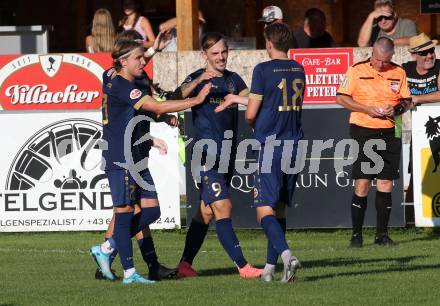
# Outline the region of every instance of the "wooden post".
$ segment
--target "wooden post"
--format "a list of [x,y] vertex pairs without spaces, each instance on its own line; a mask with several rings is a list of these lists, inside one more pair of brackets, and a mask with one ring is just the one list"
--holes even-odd
[[178,51],[182,51],[195,50],[199,49],[199,31],[198,8],[198,0],[176,0],[177,33],[177,39]]
[[261,17],[257,15],[257,1],[253,0],[245,0],[245,18],[244,22],[245,36],[252,37],[252,36],[256,36],[257,32],[257,19]]
[[345,39],[344,26],[345,26],[344,22],[346,14],[346,9],[347,5],[344,5],[345,0],[339,0],[331,2],[330,7],[331,5],[331,22],[329,32],[331,32],[332,36],[334,39],[337,45],[341,45],[344,41]]

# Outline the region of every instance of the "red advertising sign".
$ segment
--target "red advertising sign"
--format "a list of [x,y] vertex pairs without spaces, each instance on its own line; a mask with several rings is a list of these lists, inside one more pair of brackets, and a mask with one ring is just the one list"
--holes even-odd
[[336,100],[336,92],[339,86],[342,82],[347,69],[353,64],[353,48],[335,48],[333,49],[292,49],[289,53],[289,57],[303,65],[306,73],[306,87],[305,91],[304,104],[333,104]]
[[[52,54],[40,55],[36,54],[0,56],[0,110],[66,110],[97,109],[101,108],[102,92],[102,73],[112,65],[112,59],[109,53],[91,54],[75,54]],[[152,61],[146,67],[147,74],[152,78]]]

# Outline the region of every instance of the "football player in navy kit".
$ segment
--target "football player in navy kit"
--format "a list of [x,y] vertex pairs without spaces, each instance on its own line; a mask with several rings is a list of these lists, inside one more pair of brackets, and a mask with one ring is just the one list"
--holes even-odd
[[261,279],[265,281],[272,281],[274,277],[275,267],[278,256],[283,260],[284,268],[281,282],[290,282],[294,280],[296,272],[300,265],[298,259],[292,255],[285,238],[286,223],[285,206],[291,206],[297,175],[293,170],[296,160],[298,141],[303,138],[301,119],[302,104],[305,85],[305,76],[303,67],[295,61],[289,59],[287,53],[292,35],[287,25],[280,23],[268,25],[264,30],[264,34],[266,42],[266,49],[271,60],[259,64],[254,68],[249,99],[228,94],[224,103],[215,110],[220,113],[227,107],[236,103],[247,105],[245,117],[247,121],[254,129],[255,137],[261,145],[258,155],[258,170],[255,176],[254,203],[257,214],[257,218],[263,228],[268,239],[267,260]]
[[[144,50],[141,42],[137,40],[123,39],[116,42],[112,55],[114,62],[114,67],[117,72],[116,76],[106,84],[107,88],[103,98],[103,138],[108,144],[108,149],[103,151],[103,157],[105,161],[105,171],[108,178],[114,207],[115,221],[113,238],[119,253],[124,272],[123,284],[153,282],[139,275],[134,268],[131,238],[137,233],[143,230],[160,216],[160,210],[153,181],[146,165],[148,152],[152,146],[166,151],[166,146],[162,141],[150,137],[149,141],[144,140],[149,131],[149,120],[143,120],[148,124],[135,124],[132,120],[143,112],[149,112],[152,117],[170,112],[180,111],[194,106],[203,102],[210,89],[211,84],[206,84],[197,96],[189,99],[178,101],[168,101],[159,103],[146,92],[139,89],[135,83],[135,78],[141,76],[146,63],[144,57]],[[114,250],[108,249],[104,252],[101,248],[92,248],[92,252],[103,274],[110,279],[114,277],[109,268],[110,253]],[[130,148],[124,147],[124,137],[127,129],[134,131],[129,137]],[[140,198],[141,212],[135,215],[133,205]],[[133,169],[141,163],[143,169]],[[126,156],[126,150],[130,151],[131,156]]]
[[[195,129],[195,141],[194,152],[198,150],[203,152],[200,165],[200,181],[201,202],[200,209],[192,220],[186,238],[184,251],[178,266],[178,275],[183,277],[198,276],[192,267],[192,263],[204,240],[211,219],[215,217],[218,238],[223,247],[238,268],[240,278],[255,278],[260,277],[262,270],[252,267],[245,259],[232,226],[231,217],[232,204],[230,198],[229,188],[233,166],[235,161],[235,154],[233,149],[236,145],[238,114],[238,107],[234,105],[221,113],[214,113],[215,109],[223,100],[226,95],[230,93],[240,95],[247,96],[248,90],[246,85],[239,75],[226,69],[228,50],[224,37],[219,33],[206,33],[202,39],[202,54],[207,63],[206,67],[198,70],[188,76],[180,87],[182,97],[193,97],[200,93],[207,81],[212,84],[212,89],[203,103],[192,107],[193,121]],[[225,139],[232,141],[231,152],[223,154],[222,143]],[[215,148],[207,148],[201,145],[206,139],[215,144]],[[213,167],[208,167],[209,161],[212,161]],[[193,168],[193,175],[197,169]]]
[[[176,274],[176,270],[167,267],[159,263],[154,244],[148,225],[144,230],[136,234],[136,239],[141,251],[142,256],[148,267],[149,271],[148,279],[152,280],[158,280],[174,278]],[[114,215],[105,234],[105,242],[98,246],[94,246],[97,251],[99,246],[104,252],[109,249],[114,251],[110,254],[109,269],[112,275],[112,280],[116,278],[111,267],[113,260],[117,256],[117,251],[113,237]],[[141,77],[135,77],[135,83],[137,87],[143,91],[147,91],[150,96],[153,90],[159,90],[161,94],[166,93],[159,88],[153,88],[152,80],[144,72]],[[134,30],[127,30],[119,34],[116,40],[126,39],[131,40],[143,39],[138,32]],[[106,86],[110,80],[116,76],[116,71],[113,67],[103,72],[103,94],[108,90]],[[152,48],[156,51],[160,51],[169,43],[169,39],[163,39],[162,33],[159,33]],[[173,126],[177,126],[177,117],[165,114],[156,119],[159,121],[164,121]],[[98,266],[95,273],[95,279],[107,279]],[[135,204],[135,215],[141,212],[139,203]],[[147,61],[151,58],[151,53],[145,52],[145,56]],[[168,100],[174,98],[167,95]],[[92,251],[92,256],[95,256]]]

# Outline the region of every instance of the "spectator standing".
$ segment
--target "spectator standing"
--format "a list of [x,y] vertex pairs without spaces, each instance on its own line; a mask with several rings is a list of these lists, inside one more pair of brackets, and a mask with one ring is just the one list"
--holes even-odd
[[88,53],[104,52],[108,52],[112,51],[113,46],[115,39],[115,31],[112,19],[110,12],[106,9],[101,8],[96,11],[93,18],[93,22],[92,26],[91,35],[87,36],[85,41],[86,49]]
[[[277,6],[275,6],[271,5],[264,8],[262,13],[262,17],[257,21],[263,23],[264,23],[264,27],[266,27],[271,24],[278,23],[284,23],[283,18],[283,13],[281,9]],[[293,49],[298,48],[298,44],[293,34],[291,38],[292,40],[290,45],[290,49]]]
[[303,27],[292,33],[298,45],[298,48],[325,48],[334,47],[335,43],[332,37],[326,30],[326,17],[323,11],[317,8],[311,8],[306,11],[304,18],[304,22]]
[[152,46],[156,38],[151,25],[149,21],[146,17],[141,15],[141,8],[142,6],[138,0],[123,0],[122,5],[123,11],[123,15],[119,22],[119,27],[123,30],[128,30],[133,29],[137,31],[142,37],[144,41],[143,45],[146,49]]

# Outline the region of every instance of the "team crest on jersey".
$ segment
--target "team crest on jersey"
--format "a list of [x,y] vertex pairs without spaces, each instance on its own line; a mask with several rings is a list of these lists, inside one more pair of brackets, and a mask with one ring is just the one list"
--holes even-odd
[[142,93],[141,91],[137,89],[133,89],[130,93],[130,98],[134,100],[135,99],[136,99],[140,97]]
[[391,81],[391,85],[390,86],[391,90],[395,93],[397,93],[399,89],[399,82],[395,81]]
[[234,94],[236,90],[234,82],[232,80],[228,80],[227,83],[227,91],[232,94]]
[[259,193],[257,188],[254,187],[254,199],[256,199],[257,198]]

